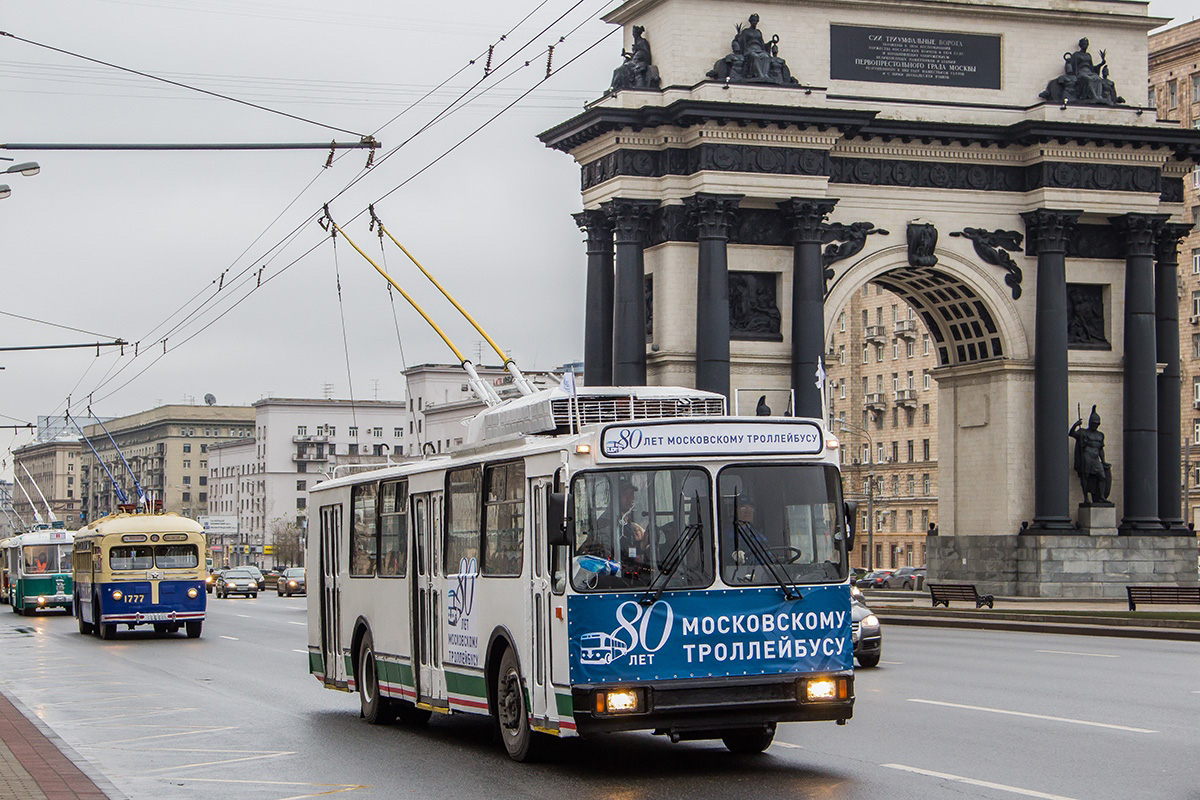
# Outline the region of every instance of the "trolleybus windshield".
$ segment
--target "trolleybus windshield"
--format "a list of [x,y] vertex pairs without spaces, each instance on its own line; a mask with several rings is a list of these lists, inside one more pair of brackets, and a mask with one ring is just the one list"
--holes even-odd
[[721,576],[728,585],[769,585],[777,582],[776,574],[784,574],[791,583],[812,583],[842,581],[846,576],[845,556],[841,545],[844,529],[840,480],[836,468],[830,465],[801,464],[797,465],[735,465],[724,468],[718,475]]
[[71,571],[71,545],[45,544],[43,545],[27,545],[23,546],[24,572],[28,574],[61,573]]
[[[705,588],[713,582],[710,478],[706,470],[693,469],[625,470],[581,473],[574,478],[571,491],[575,534],[572,582],[577,592],[648,589],[664,569],[674,569],[670,577],[670,589]],[[691,527],[696,533],[685,537]]]

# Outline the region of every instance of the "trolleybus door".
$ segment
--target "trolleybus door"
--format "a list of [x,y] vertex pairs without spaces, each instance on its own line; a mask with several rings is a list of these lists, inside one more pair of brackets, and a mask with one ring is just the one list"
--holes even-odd
[[417,699],[419,703],[442,707],[446,707],[444,677],[441,661],[443,602],[439,588],[440,547],[442,516],[441,509],[442,491],[413,495],[414,558],[416,566],[413,582],[412,629]]
[[342,515],[342,508],[340,504],[321,507],[320,529],[319,568],[318,573],[320,584],[319,588],[321,625],[321,651],[324,668],[324,679],[326,684],[343,686],[347,685],[347,674],[341,646],[340,613],[340,589],[338,579],[340,565],[339,546]]
[[531,586],[532,626],[532,659],[526,663],[531,674],[531,692],[532,715],[535,720],[543,720],[548,717],[557,715],[552,713],[553,690],[550,685],[548,664],[550,657],[549,635],[551,606],[546,527],[546,505],[550,482],[550,478],[534,478],[529,481],[529,495],[532,499],[530,506],[532,510],[532,553]]

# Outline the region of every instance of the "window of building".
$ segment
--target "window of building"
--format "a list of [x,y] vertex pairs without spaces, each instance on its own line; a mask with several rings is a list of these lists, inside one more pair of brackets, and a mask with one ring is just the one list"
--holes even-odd
[[403,429],[400,427],[395,427],[393,431],[393,438],[403,438]]
[[[914,521],[914,514],[912,510],[906,510],[906,531],[913,531]],[[907,557],[907,562],[910,566],[912,557],[911,548],[911,544],[908,548]]]
[[357,577],[371,577],[375,575],[378,546],[378,526],[377,507],[378,485],[374,483],[358,484],[351,487],[352,528],[350,540],[350,575]]
[[[1193,274],[1200,274],[1200,248],[1194,248],[1192,251],[1192,270]],[[1193,222],[1200,223],[1200,219],[1197,219],[1195,213]],[[1198,168],[1194,175],[1200,175],[1200,168]]]
[[[861,311],[862,323],[864,330],[869,326],[869,318],[868,311],[864,309]],[[867,287],[864,284],[864,292]]]
[[191,476],[185,474],[182,478],[182,482],[185,486],[191,484]]
[[201,475],[198,479],[198,484],[202,486],[207,485],[208,479],[206,475]]
[[882,362],[884,358],[884,346],[881,344],[876,344],[876,362]]
[[883,322],[883,311],[882,306],[876,308],[875,320],[877,325],[882,326]]
[[1147,106],[1150,107],[1156,107],[1156,92],[1155,87],[1148,87]]
[[297,497],[296,500],[296,509],[301,510],[306,509],[306,505],[307,497]]
[[892,341],[892,356],[893,360],[897,360],[899,357],[899,339],[894,338]]
[[923,343],[923,355],[929,355],[930,353],[931,342],[929,334],[924,334],[922,339]]
[[372,430],[372,436],[379,438],[383,437],[383,427],[374,427]]
[[921,528],[923,531],[927,531],[929,527],[929,509],[921,509]]
[[200,460],[199,465],[200,469],[207,469],[208,464],[206,459],[204,460]]
[[307,435],[307,426],[297,426],[297,436],[303,436]]
[[296,491],[306,491],[307,484],[307,480],[297,480],[296,485]]
[[840,345],[838,351],[838,360],[840,365],[846,365],[846,349],[844,345]]
[[929,472],[922,475],[922,479],[923,495],[929,495],[931,490],[931,481]]
[[846,316],[844,311],[839,315],[838,326],[840,332],[845,332],[846,328]]
[[915,453],[914,444],[914,440],[907,440],[906,444],[907,448],[907,459],[909,462],[913,462]]
[[891,422],[893,428],[898,427],[899,421],[899,407],[895,405],[892,409],[892,424]]
[[899,390],[899,384],[898,373],[891,373],[892,383],[892,387],[893,395],[897,394]]
[[899,495],[899,475],[892,475],[892,495]]
[[352,438],[356,438],[358,435],[358,426],[351,426],[348,430],[348,435]]
[[922,443],[923,461],[930,461],[930,439],[923,439]]
[[182,502],[190,502],[190,492],[184,491],[186,492],[182,492]]
[[73,499],[73,489],[67,489],[66,491],[66,495],[68,499]]
[[923,371],[922,387],[925,391],[931,388],[931,377],[929,371],[925,370],[927,371]]
[[183,468],[188,469],[192,468],[191,467],[191,460],[189,459],[184,459],[182,463],[183,464]]
[[182,445],[182,451],[185,453],[190,453],[191,451],[191,445],[190,443],[186,443]]
[[877,461],[882,463],[884,460],[884,443],[877,443]]
[[1200,72],[1191,75],[1191,101],[1193,104],[1200,103]]
[[1167,108],[1170,109],[1176,108],[1178,104],[1178,81],[1173,79],[1166,83],[1166,96]]
[[212,432],[212,429],[208,428],[204,429],[204,434],[206,437],[214,435]]
[[915,341],[910,339],[906,341],[906,356],[909,358],[913,358],[915,355]]
[[869,349],[867,345],[864,345],[862,349],[862,363],[867,364],[869,359]]
[[1200,317],[1200,290],[1193,290],[1191,294],[1192,316],[1195,317]]
[[922,409],[923,420],[923,424],[929,424],[931,420],[930,404],[923,404]]
[[906,493],[909,497],[915,495],[915,475],[909,473],[906,480]]

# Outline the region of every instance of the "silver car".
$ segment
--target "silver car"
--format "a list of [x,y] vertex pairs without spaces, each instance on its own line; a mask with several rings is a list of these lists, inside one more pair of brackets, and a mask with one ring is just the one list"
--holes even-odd
[[286,569],[277,579],[277,592],[279,596],[298,594],[306,595],[306,580],[305,569],[300,567]]

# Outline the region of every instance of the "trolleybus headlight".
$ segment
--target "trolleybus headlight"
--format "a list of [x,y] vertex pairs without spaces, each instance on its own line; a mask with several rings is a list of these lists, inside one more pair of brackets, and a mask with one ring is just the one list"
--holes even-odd
[[193,588],[188,588],[187,593],[188,597],[193,599],[197,597],[198,593],[197,589]]
[[38,596],[37,599],[37,604],[40,605],[44,605],[46,602],[46,598],[43,596]]
[[112,598],[118,601],[122,599],[123,593],[119,590],[113,590],[112,594]]
[[798,688],[799,699],[803,702],[830,702],[843,701],[849,699],[849,678],[842,676],[835,677],[815,677],[800,681]]
[[644,690],[639,689],[616,689],[597,692],[595,696],[595,710],[597,714],[620,714],[637,713],[645,710]]

